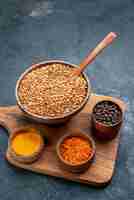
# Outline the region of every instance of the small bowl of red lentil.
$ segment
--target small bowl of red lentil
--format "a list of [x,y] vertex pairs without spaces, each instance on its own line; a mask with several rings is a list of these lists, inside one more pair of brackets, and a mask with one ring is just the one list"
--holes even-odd
[[86,75],[83,73],[76,79],[69,79],[70,76],[74,71],[77,66],[73,64],[59,60],[52,60],[35,64],[30,67],[22,74],[17,82],[16,87],[16,98],[19,108],[24,112],[26,116],[37,121],[49,124],[56,124],[64,122],[71,118],[72,116],[81,111],[87,102],[89,97],[91,93],[91,89],[89,81]]
[[93,129],[94,129],[93,133],[98,139],[103,140],[110,140],[114,138],[116,136],[120,129],[122,124],[123,118],[123,114],[122,110],[118,104],[117,103],[110,100],[102,100],[104,101],[100,101],[94,106],[92,114],[92,121]]
[[56,150],[60,166],[64,169],[71,172],[78,173],[82,172],[88,169],[93,160],[95,153],[95,144],[91,137],[85,133],[84,133],[80,131],[78,132],[77,132],[65,135],[62,137],[60,139],[57,144]]

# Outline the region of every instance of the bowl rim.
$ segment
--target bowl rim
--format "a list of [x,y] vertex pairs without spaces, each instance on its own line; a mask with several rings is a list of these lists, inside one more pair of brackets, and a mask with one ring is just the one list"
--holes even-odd
[[82,73],[83,76],[87,83],[87,93],[83,101],[78,108],[77,108],[71,112],[63,114],[59,116],[49,117],[51,116],[43,116],[35,114],[29,111],[25,108],[24,107],[19,97],[19,87],[21,82],[25,76],[25,75],[29,73],[33,70],[37,68],[42,67],[48,64],[57,63],[59,63],[71,66],[77,68],[78,66],[69,62],[61,60],[46,60],[48,61],[44,61],[34,64],[33,64],[24,71],[20,76],[16,83],[15,91],[15,95],[17,102],[18,105],[21,110],[25,113],[32,118],[36,118],[42,120],[54,120],[63,119],[72,115],[78,112],[87,102],[91,94],[91,85],[89,80],[85,73]]
[[[114,127],[120,124],[121,122],[122,124],[123,118],[123,113],[122,109],[119,104],[112,100],[102,100],[98,102],[97,102],[93,108],[92,113],[92,117],[95,123],[98,124],[99,124],[105,127]],[[115,123],[111,125],[104,124],[103,122],[98,122],[100,121],[96,120],[94,110],[97,105],[102,102],[107,102],[105,101],[110,102],[111,102],[116,105],[117,105],[118,109],[120,110],[121,114],[120,120]]]
[[[57,155],[61,162],[68,166],[73,167],[81,167],[81,166],[86,164],[91,161],[94,157],[96,152],[96,148],[94,140],[86,133],[82,132],[84,131],[81,131],[77,132],[69,133],[63,136],[59,139],[57,143],[56,148]],[[82,137],[88,140],[89,144],[90,143],[92,147],[92,152],[88,159],[78,164],[72,164],[64,159],[61,154],[60,150],[60,146],[66,138],[69,138],[74,136],[75,137],[80,136],[78,137]]]

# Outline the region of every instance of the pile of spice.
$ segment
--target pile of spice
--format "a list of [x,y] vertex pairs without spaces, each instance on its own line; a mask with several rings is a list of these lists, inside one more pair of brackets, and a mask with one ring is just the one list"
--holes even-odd
[[66,138],[60,146],[60,151],[61,155],[65,161],[69,162],[70,164],[75,165],[83,163],[83,162],[88,160],[91,155],[92,151],[92,147],[88,140],[82,137],[78,136],[71,136],[73,137]]
[[25,132],[21,132],[17,134],[13,138],[11,142],[11,147],[16,154],[22,156],[30,156],[39,151],[43,141],[42,142],[42,137],[37,133],[33,131],[23,131]]
[[122,113],[118,105],[111,101],[101,101],[103,102],[99,102],[95,107],[93,111],[93,114],[96,120],[107,125],[113,125],[120,121],[122,117]]
[[34,69],[30,72],[24,76],[24,77],[20,83],[19,90],[19,98],[25,109],[30,112],[41,116],[46,116],[51,117],[58,116],[71,112],[79,107],[82,103],[87,93],[87,83],[83,76],[82,75],[75,79],[69,79],[70,76],[74,70],[74,68],[73,68],[68,65],[55,63],[56,64],[51,64]]

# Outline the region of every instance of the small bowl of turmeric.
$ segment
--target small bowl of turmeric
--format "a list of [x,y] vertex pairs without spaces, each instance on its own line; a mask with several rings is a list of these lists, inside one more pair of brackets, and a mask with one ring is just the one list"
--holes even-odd
[[88,166],[92,163],[95,153],[95,144],[91,137],[85,133],[78,131],[79,132],[74,132],[70,134],[65,135],[58,141],[56,151],[57,149],[57,153],[58,159],[60,164],[63,169],[73,172],[79,173],[84,171],[90,167]]
[[15,160],[22,163],[31,163],[37,160],[39,157],[44,147],[44,141],[42,136],[39,131],[33,128],[27,128],[25,129],[21,129],[16,131],[12,134],[11,135],[9,139],[8,146],[8,151],[11,157]]

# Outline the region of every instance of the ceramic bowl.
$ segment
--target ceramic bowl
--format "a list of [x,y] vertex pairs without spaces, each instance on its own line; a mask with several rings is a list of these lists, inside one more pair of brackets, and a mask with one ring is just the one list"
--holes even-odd
[[121,113],[120,121],[119,119],[115,124],[109,125],[103,123],[96,120],[95,116],[94,111],[96,107],[99,103],[104,102],[104,101],[99,101],[94,107],[92,113],[92,121],[93,133],[95,136],[96,137],[101,140],[110,140],[114,138],[114,136],[115,138],[120,129],[123,121],[123,112],[121,108],[117,103],[112,101],[106,100],[108,102],[110,102],[116,105],[120,111]]
[[23,129],[17,130],[13,133],[10,136],[8,142],[8,151],[11,157],[15,160],[21,163],[22,163],[26,164],[31,163],[37,160],[41,154],[44,148],[44,140],[41,134],[36,130],[36,133],[40,135],[41,143],[37,151],[32,154],[27,156],[23,156],[16,153],[12,147],[11,142],[12,144],[12,141],[16,136],[17,135],[21,133],[21,132],[25,132],[25,131],[27,132],[31,130],[27,128],[28,129]]
[[46,61],[39,63],[33,65],[26,70],[20,77],[17,82],[16,87],[15,93],[16,97],[17,103],[19,107],[27,117],[38,122],[49,124],[59,124],[64,122],[68,120],[82,110],[85,105],[86,104],[91,93],[91,88],[90,83],[87,76],[84,73],[82,74],[87,83],[87,93],[84,100],[83,101],[79,106],[78,108],[73,110],[72,112],[56,117],[41,116],[36,114],[34,114],[30,112],[25,108],[24,107],[20,100],[19,96],[19,92],[18,92],[21,81],[25,76],[27,74],[33,70],[40,67],[51,64],[56,63],[62,64],[69,65],[74,68],[78,67],[77,65],[71,64],[71,63],[59,60],[49,60],[51,61]]
[[[57,155],[59,162],[60,166],[64,169],[70,172],[77,173],[83,172],[83,171],[87,170],[92,162],[95,155],[95,144],[93,140],[90,136],[83,132],[79,131],[79,132],[72,133],[65,135],[62,137],[60,139],[57,144],[56,149]],[[92,147],[92,152],[89,158],[85,161],[79,164],[74,165],[69,162],[65,160],[64,159],[61,154],[60,150],[60,146],[63,142],[66,139],[71,137],[74,136],[79,136],[87,140],[88,140]]]

